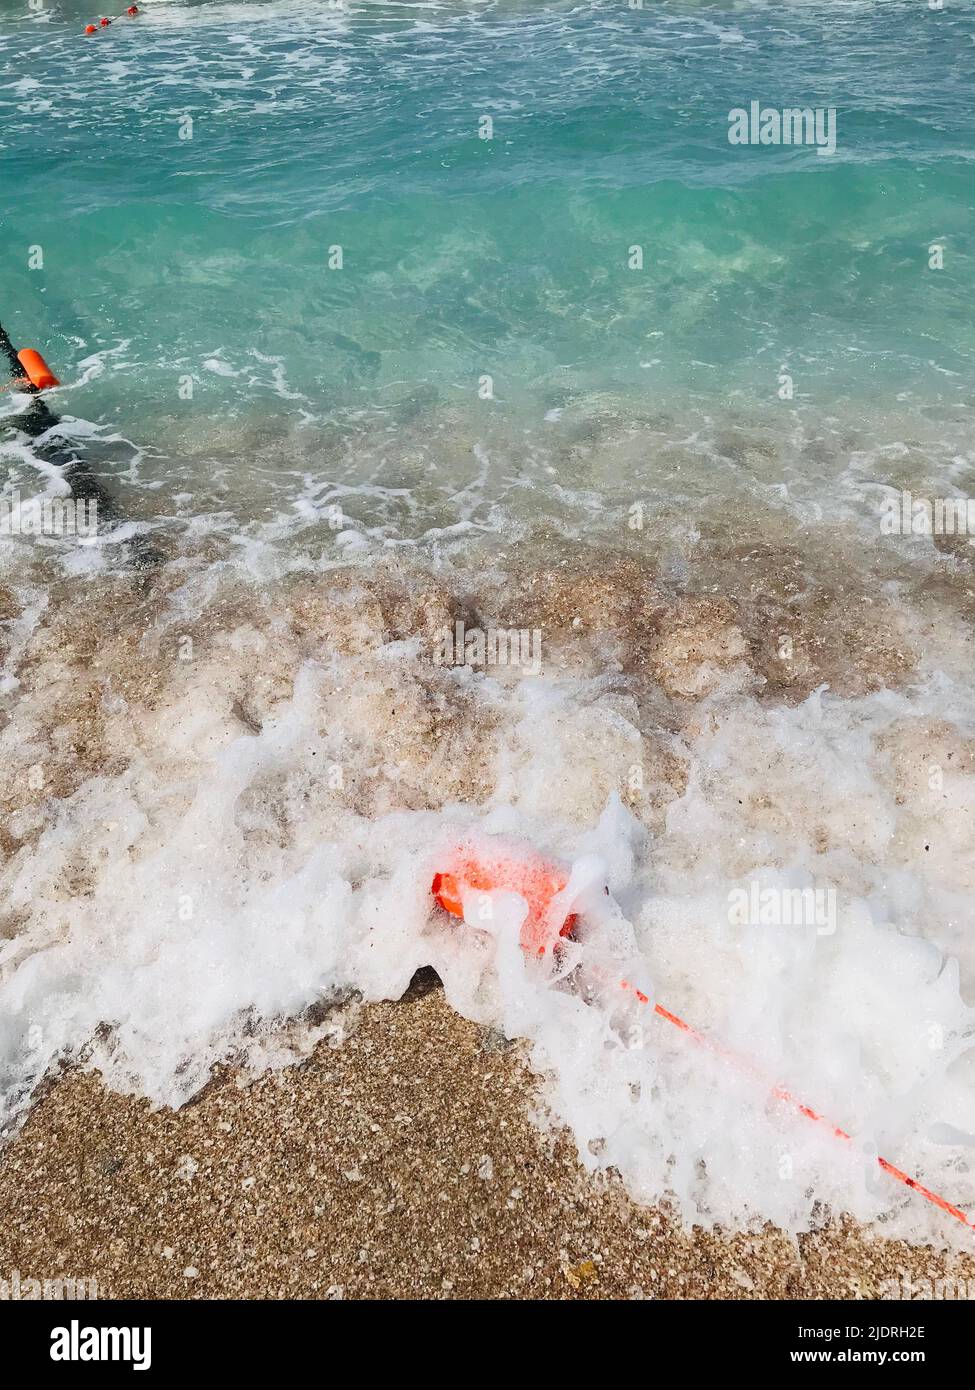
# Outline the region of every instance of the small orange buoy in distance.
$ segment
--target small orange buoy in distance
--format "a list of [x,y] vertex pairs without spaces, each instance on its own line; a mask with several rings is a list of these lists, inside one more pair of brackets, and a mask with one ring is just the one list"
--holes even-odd
[[40,354],[35,349],[22,349],[17,355],[20,362],[25,371],[30,382],[36,389],[41,390],[60,385],[59,381],[50,369]]
[[[537,858],[501,854],[494,856],[462,851],[449,870],[434,875],[431,891],[438,904],[453,916],[463,918],[462,898],[465,892],[511,891],[525,898],[529,910],[522,929],[521,943],[524,949],[540,956],[546,953],[550,935],[546,920],[552,901],[566,886],[569,877],[562,868]],[[576,923],[576,914],[569,914],[559,930],[560,937],[569,937]]]
[[92,24],[88,24],[85,28],[84,32],[87,36],[93,34],[97,32],[96,26]]
[[130,16],[137,16],[139,12],[137,5],[133,4],[128,7],[126,13]]
[[104,17],[100,19],[99,23],[101,27],[106,27],[111,24],[111,20]]

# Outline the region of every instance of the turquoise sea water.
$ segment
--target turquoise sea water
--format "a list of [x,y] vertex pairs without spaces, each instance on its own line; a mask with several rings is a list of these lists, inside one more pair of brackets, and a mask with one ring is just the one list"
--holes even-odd
[[[39,14],[6,1],[1,21],[3,206],[0,313],[16,341],[41,345],[68,382],[77,360],[110,350],[112,371],[64,398],[64,407],[89,419],[124,418],[131,434],[143,415],[258,411],[284,415],[393,404],[423,383],[429,399],[475,402],[479,379],[489,373],[501,409],[559,408],[571,393],[619,389],[644,402],[686,397],[774,399],[783,365],[794,377],[797,398],[822,408],[899,391],[920,402],[968,402],[975,363],[975,7],[965,0],[934,12],[918,0],[797,0],[784,4],[649,3],[639,10],[613,0],[587,5],[357,3],[149,0],[140,18],[84,39],[90,6],[51,0]],[[836,106],[839,150],[827,159],[810,148],[741,148],[728,144],[728,110],[756,99],[769,106]],[[197,381],[193,406],[175,397],[182,374]],[[930,244],[944,245],[944,270],[928,270]],[[27,270],[31,246],[43,248],[43,270]],[[630,246],[643,247],[644,269],[628,268]],[[342,246],[343,269],[327,269],[332,245]],[[494,120],[493,139],[477,138],[482,116]]]

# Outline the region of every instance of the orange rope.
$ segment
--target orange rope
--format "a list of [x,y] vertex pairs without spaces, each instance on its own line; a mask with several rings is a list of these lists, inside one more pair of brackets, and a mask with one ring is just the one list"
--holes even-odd
[[[525,922],[532,925],[532,934],[528,944],[522,937],[522,946],[535,946],[538,928],[553,895],[565,886],[564,874],[560,880],[550,871],[540,872],[536,866],[519,870],[519,878],[506,871],[504,886],[522,894],[530,911]],[[653,1003],[653,1012],[710,1051],[737,1066],[762,1084],[768,1086],[768,1080],[753,1063],[713,1040],[659,1003]],[[975,1223],[967,1214],[879,1155],[875,1161],[883,1171],[973,1231]],[[431,888],[435,899],[446,911],[463,920],[462,889],[468,881],[458,876],[437,873]],[[791,1106],[808,1119],[831,1130],[835,1137],[848,1143],[853,1143],[851,1135],[802,1102],[783,1086],[772,1086],[769,1091],[773,1097]],[[482,891],[499,886],[496,866],[492,866],[492,873],[486,876],[473,859],[464,868],[478,889]],[[651,1005],[650,997],[622,979],[619,983],[623,990],[632,992],[642,1005]],[[574,916],[567,920],[562,929],[563,935],[575,920]],[[547,948],[544,944],[537,948],[542,955]]]
[[[967,1214],[884,1158],[879,1155],[876,1160],[879,1167],[890,1176],[921,1196],[975,1232],[975,1222]],[[757,1070],[753,1065],[708,1037],[657,1002],[652,1006],[654,1013],[690,1036],[707,1049],[735,1063],[757,1076]],[[776,1086],[770,1091],[774,1097],[790,1105],[807,1118],[830,1129],[836,1138],[852,1143],[852,1136],[798,1099],[784,1087]],[[641,1004],[650,1005],[649,997],[626,981],[620,981],[623,990],[631,990]]]

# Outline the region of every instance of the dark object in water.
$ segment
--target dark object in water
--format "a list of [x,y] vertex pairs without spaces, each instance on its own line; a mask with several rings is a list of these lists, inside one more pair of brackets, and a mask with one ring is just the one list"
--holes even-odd
[[[97,515],[104,521],[117,522],[121,519],[116,503],[85,462],[65,443],[52,439],[36,442],[59,424],[59,420],[40,395],[45,386],[34,381],[34,372],[42,383],[45,375],[39,371],[38,362],[50,380],[47,384],[59,384],[39,353],[31,349],[18,353],[5,329],[0,323],[0,349],[8,359],[11,376],[30,400],[25,412],[11,421],[32,440],[38,457],[60,469],[69,485],[72,498],[87,504],[95,503]],[[134,561],[139,566],[157,563],[161,557],[144,537],[135,537],[129,543]]]

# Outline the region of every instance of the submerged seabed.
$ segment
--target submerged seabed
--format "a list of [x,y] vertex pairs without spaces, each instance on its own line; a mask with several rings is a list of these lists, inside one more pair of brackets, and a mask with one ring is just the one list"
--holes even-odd
[[[94,537],[0,535],[4,722],[0,737],[0,1075],[7,1132],[61,1060],[99,1068],[112,1086],[177,1106],[198,1092],[219,1058],[272,1067],[300,1058],[334,1025],[323,1006],[347,997],[398,998],[419,966],[435,966],[455,1009],[528,1042],[543,1097],[592,1168],[616,1167],[638,1201],[674,1200],[687,1222],[807,1230],[832,1209],[916,1240],[951,1240],[948,1219],[876,1171],[878,1150],[962,1207],[975,1207],[971,899],[975,879],[975,696],[971,688],[974,551],[967,535],[903,532],[904,500],[972,494],[969,140],[944,97],[968,72],[959,13],[934,37],[916,5],[820,5],[520,9],[372,6],[322,22],[316,7],[153,5],[146,27],[83,54],[51,119],[52,153],[29,163],[24,139],[73,38],[56,13],[4,35],[25,64],[5,133],[25,180],[16,236],[45,248],[47,278],[32,315],[3,271],[18,341],[35,325],[64,379],[54,436],[30,439],[17,395],[3,396],[6,497],[65,496],[44,449],[60,440],[98,480],[115,511]],[[581,924],[557,972],[520,952],[512,902],[463,927],[433,909],[432,876],[460,842],[545,853],[576,868],[570,887]],[[729,102],[836,92],[853,108],[835,165],[801,150],[735,163],[723,135]],[[621,976],[755,1064],[738,1069],[655,1019],[614,985]],[[855,1136],[846,1147],[771,1097],[781,1084]],[[334,238],[348,250],[344,279],[313,278]],[[817,912],[797,923],[780,920],[794,890],[808,890]],[[486,102],[503,132],[487,151],[473,133]],[[625,252],[644,240],[649,277],[637,288]],[[173,122],[188,110],[199,133],[180,148]],[[928,270],[929,243],[947,244],[946,271]],[[892,81],[911,66],[910,102]],[[83,197],[64,170],[89,173]]]

